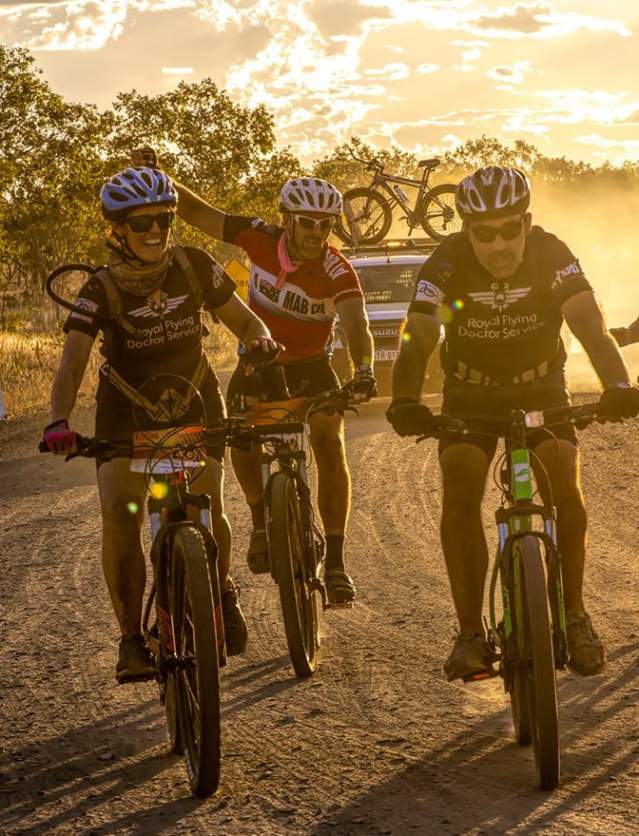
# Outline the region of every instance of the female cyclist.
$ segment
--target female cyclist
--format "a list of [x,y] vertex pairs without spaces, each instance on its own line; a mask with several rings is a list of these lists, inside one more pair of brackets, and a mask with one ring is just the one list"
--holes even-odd
[[[95,437],[117,441],[131,440],[134,429],[159,429],[202,421],[200,401],[194,394],[197,388],[201,393],[209,426],[217,425],[226,413],[216,376],[203,349],[202,307],[209,309],[249,349],[277,350],[265,325],[234,293],[235,285],[223,269],[205,250],[172,246],[170,234],[177,206],[177,193],[168,175],[148,167],[126,168],[106,182],[100,193],[103,215],[109,222],[106,244],[109,250],[107,265],[84,284],[76,303],[85,313],[71,313],[64,327],[66,339],[51,395],[51,421],[44,431],[44,439],[50,451],[64,455],[75,450],[78,438],[69,420],[96,335],[103,330],[102,352],[107,359],[100,372],[95,423]],[[130,459],[118,458],[98,462],[97,477],[103,522],[102,565],[121,635],[116,677],[120,683],[152,676],[153,672],[140,630],[146,566],[141,543],[145,488],[145,474],[130,472]],[[219,549],[219,567],[228,654],[242,653],[246,644],[246,626],[230,573],[231,530],[223,506],[223,447],[219,448],[196,481],[193,489],[210,494],[214,535]],[[91,314],[110,314],[111,320],[96,319]],[[114,293],[117,297],[118,316],[113,317]]]

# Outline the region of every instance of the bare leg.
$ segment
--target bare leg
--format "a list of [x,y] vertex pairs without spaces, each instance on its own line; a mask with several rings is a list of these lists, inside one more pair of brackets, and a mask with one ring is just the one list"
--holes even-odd
[[329,415],[322,413],[315,413],[310,420],[310,437],[318,473],[318,506],[324,529],[326,535],[344,535],[350,510],[351,498],[351,482],[345,453],[343,423],[343,419],[339,414]]
[[223,591],[232,587],[230,576],[232,534],[229,520],[225,513],[223,493],[224,477],[224,463],[209,457],[205,470],[199,474],[192,487],[193,494],[208,494],[211,501],[211,516],[213,533],[218,549],[218,571],[221,589]]
[[573,444],[564,440],[547,440],[536,447],[535,452],[538,462],[533,456],[533,464],[536,480],[545,501],[549,501],[547,473],[550,481],[554,503],[557,509],[557,529],[558,545],[562,560],[562,572],[564,587],[565,606],[567,611],[584,611],[583,582],[585,559],[587,516],[580,485],[579,464],[579,451]]
[[444,450],[440,459],[443,481],[443,495],[441,529],[442,544],[454,602],[461,631],[470,630],[480,635],[484,635],[482,615],[484,587],[488,563],[488,552],[481,517],[481,506],[489,464],[485,451],[473,445],[460,443],[452,445]]
[[[130,460],[118,458],[102,464],[98,470],[98,483],[103,520],[102,555],[103,570],[113,606],[122,635],[129,635],[140,631],[142,605],[146,575],[140,532],[144,513],[144,477],[140,474],[134,474],[129,471]],[[138,510],[129,511],[130,503],[134,503]]]

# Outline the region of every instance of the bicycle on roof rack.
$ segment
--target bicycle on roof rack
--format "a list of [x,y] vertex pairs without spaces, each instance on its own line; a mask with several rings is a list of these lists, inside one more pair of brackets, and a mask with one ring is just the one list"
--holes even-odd
[[[418,165],[424,170],[421,180],[384,173],[383,163],[376,159],[366,160],[359,158],[350,150],[351,156],[374,174],[368,186],[355,188],[345,192],[343,196],[344,206],[342,215],[336,220],[335,233],[346,244],[353,247],[380,242],[387,234],[391,227],[393,209],[398,205],[404,213],[403,217],[407,223],[410,235],[415,227],[421,226],[430,238],[440,241],[453,232],[461,230],[462,222],[455,208],[455,184],[443,184],[429,188],[429,178],[441,161],[436,158],[420,161]],[[410,204],[409,199],[402,189],[402,185],[418,188],[414,206]]]

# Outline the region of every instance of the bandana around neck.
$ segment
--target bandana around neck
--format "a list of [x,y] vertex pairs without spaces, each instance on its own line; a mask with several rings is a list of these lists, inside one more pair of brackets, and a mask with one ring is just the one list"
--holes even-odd
[[109,254],[107,264],[108,269],[116,284],[122,291],[136,296],[145,297],[150,295],[161,287],[172,263],[172,252],[169,247],[164,253],[160,261],[151,264],[147,264],[136,259],[125,260],[122,254],[114,249]]
[[281,288],[286,281],[288,274],[295,272],[302,262],[293,262],[290,258],[287,245],[288,241],[288,233],[284,230],[278,241],[277,248],[277,252],[280,268],[276,284],[276,288]]

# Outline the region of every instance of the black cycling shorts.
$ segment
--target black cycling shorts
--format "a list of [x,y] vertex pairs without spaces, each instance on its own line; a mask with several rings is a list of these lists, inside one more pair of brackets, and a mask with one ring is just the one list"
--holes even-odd
[[[325,355],[308,361],[283,365],[284,373],[287,387],[292,397],[300,397],[317,395],[340,387],[339,380]],[[242,396],[256,398],[260,396],[259,387],[255,375],[245,375],[243,364],[241,360],[233,373],[227,389],[227,402],[231,412],[243,411]]]
[[[526,383],[497,386],[484,386],[450,377],[445,378],[442,412],[451,416],[504,415],[515,409],[531,411],[572,404],[567,388],[563,369],[556,369],[545,376]],[[566,440],[576,446],[577,440],[574,427],[569,421],[549,428],[538,428],[530,430],[527,437],[529,446],[533,449],[544,441],[554,438]],[[499,437],[472,433],[462,439],[458,436],[442,437],[439,442],[439,455],[450,446],[460,443],[472,444],[482,449],[490,461],[495,453]]]
[[[167,429],[171,426],[198,426],[203,424],[202,407],[198,398],[194,397],[187,412],[174,422],[167,424],[153,422],[140,407],[133,407],[129,400],[105,379],[101,377],[97,397],[97,404],[95,420],[95,437],[116,442],[131,442],[135,431]],[[226,416],[225,404],[219,388],[219,383],[215,374],[211,372],[200,389],[206,412],[207,428],[219,427]],[[223,461],[226,444],[222,443],[211,448],[208,455],[219,461]],[[103,460],[97,459],[97,466],[101,464]]]

